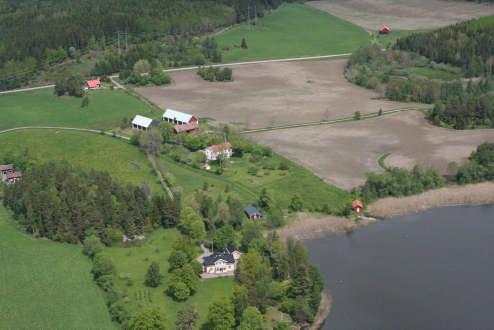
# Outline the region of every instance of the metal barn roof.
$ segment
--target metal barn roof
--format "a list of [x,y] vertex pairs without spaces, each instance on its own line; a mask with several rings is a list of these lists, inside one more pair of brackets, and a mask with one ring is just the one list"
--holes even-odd
[[132,122],[132,124],[147,128],[151,125],[153,120],[144,116],[136,115]]
[[163,119],[167,119],[178,120],[178,121],[188,123],[193,116],[193,115],[188,114],[184,113],[174,110],[170,109],[166,109],[166,110],[163,115]]

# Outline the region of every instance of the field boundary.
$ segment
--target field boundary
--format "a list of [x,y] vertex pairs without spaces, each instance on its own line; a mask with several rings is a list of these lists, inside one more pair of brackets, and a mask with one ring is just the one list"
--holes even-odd
[[380,112],[375,112],[367,114],[362,114],[359,120],[352,116],[338,119],[329,120],[296,124],[283,125],[252,129],[240,131],[239,134],[248,134],[264,132],[277,130],[306,127],[328,125],[349,122],[360,121],[393,114],[401,112],[406,112],[415,111],[422,112],[428,109],[418,108],[404,108],[400,109],[396,109],[388,110]]

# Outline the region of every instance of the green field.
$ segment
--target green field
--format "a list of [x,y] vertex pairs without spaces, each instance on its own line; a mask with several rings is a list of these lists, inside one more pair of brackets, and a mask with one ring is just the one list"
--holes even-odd
[[[105,249],[103,253],[111,258],[116,268],[116,283],[127,295],[129,301],[126,305],[131,312],[140,307],[151,304],[160,308],[166,317],[170,329],[172,329],[177,311],[187,306],[192,306],[201,314],[199,323],[203,323],[207,314],[207,310],[211,302],[222,297],[229,297],[233,286],[233,278],[212,279],[200,281],[197,292],[185,302],[174,302],[171,298],[164,294],[170,276],[167,272],[168,268],[168,258],[172,250],[172,244],[179,235],[177,230],[158,229],[152,232],[146,239],[143,246],[127,248],[120,246]],[[161,285],[156,288],[149,288],[144,285],[145,274],[152,261],[159,261],[161,273],[164,277]]]
[[[258,26],[250,28],[247,24],[238,25],[215,36],[220,47],[223,51],[223,62],[229,62],[249,60],[268,59],[335,54],[352,52],[359,47],[369,44],[370,40],[369,35],[364,29],[336,17],[302,4],[286,4],[258,21]],[[248,49],[239,48],[243,37],[247,40]]]
[[36,162],[42,162],[66,160],[75,165],[109,172],[112,177],[118,181],[137,185],[146,182],[153,191],[161,191],[162,189],[145,155],[136,147],[118,139],[91,133],[56,130],[42,130],[38,129],[6,133],[0,135],[0,158],[3,153],[11,152],[15,154],[27,150],[30,159]]
[[81,108],[81,98],[54,96],[52,88],[33,92],[7,95],[0,95],[0,130],[16,127],[27,126],[61,126],[82,128],[109,129],[119,126],[123,118],[132,119],[136,114],[151,115],[152,108],[136,98],[121,91],[101,90],[89,92],[89,108]]
[[114,328],[106,308],[102,292],[94,283],[90,272],[91,266],[89,260],[82,255],[80,247],[43,240],[34,239],[24,234],[13,225],[7,212],[0,202],[0,262],[2,266],[0,270],[0,329],[110,329]]

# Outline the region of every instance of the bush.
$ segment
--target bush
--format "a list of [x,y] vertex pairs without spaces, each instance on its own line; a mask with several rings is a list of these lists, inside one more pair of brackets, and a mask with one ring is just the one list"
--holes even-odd
[[184,283],[180,281],[172,281],[169,285],[167,290],[167,294],[171,296],[174,300],[179,301],[185,301],[190,295],[190,291],[187,285]]
[[111,260],[107,257],[103,255],[99,254],[94,257],[93,262],[93,266],[91,272],[93,275],[95,279],[97,279],[102,276],[106,275],[110,275],[113,274],[114,270],[114,266]]
[[83,249],[82,251],[84,255],[86,255],[91,258],[94,258],[95,255],[102,251],[103,247],[103,246],[99,238],[95,235],[91,235],[86,238],[83,242]]

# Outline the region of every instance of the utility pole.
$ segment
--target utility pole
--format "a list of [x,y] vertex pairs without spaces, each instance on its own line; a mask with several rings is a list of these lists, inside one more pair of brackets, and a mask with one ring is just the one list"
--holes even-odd
[[126,27],[125,32],[125,51],[127,54],[128,50],[128,31]]
[[121,53],[120,40],[120,31],[118,31],[116,32],[117,36],[117,47],[119,55]]

